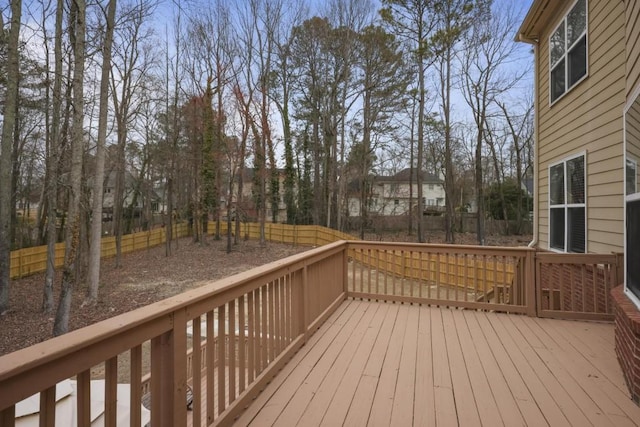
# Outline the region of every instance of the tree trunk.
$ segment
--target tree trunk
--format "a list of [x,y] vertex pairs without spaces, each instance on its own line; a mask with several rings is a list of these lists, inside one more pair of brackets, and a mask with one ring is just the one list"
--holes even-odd
[[65,260],[64,264],[61,294],[55,320],[53,332],[56,337],[67,332],[70,313],[72,296],[75,279],[75,273],[77,249],[79,242],[81,185],[84,141],[83,136],[83,121],[84,117],[83,104],[83,85],[85,46],[85,10],[86,6],[84,0],[75,0],[72,4],[72,14],[75,27],[73,32],[74,60],[73,89],[73,117],[71,179],[71,193],[69,199],[68,216],[70,223],[66,233],[65,244]]
[[61,142],[60,123],[60,114],[62,102],[62,32],[63,10],[63,0],[57,0],[54,42],[54,76],[52,112],[49,153],[47,160],[47,174],[48,178],[47,189],[47,249],[47,262],[43,295],[43,312],[48,313],[52,311],[54,303],[53,290],[53,284],[55,277],[55,244],[57,240],[57,207],[59,147]]
[[90,238],[88,285],[86,303],[96,303],[98,296],[101,255],[102,221],[103,193],[105,153],[105,146],[107,130],[108,108],[109,74],[111,63],[111,51],[113,38],[116,4],[116,0],[109,0],[106,19],[106,31],[103,50],[103,60],[101,74],[99,109],[99,117],[97,141],[95,173],[93,185],[93,193]]
[[489,146],[492,154],[492,158],[494,165],[495,172],[495,176],[497,183],[500,202],[502,209],[502,214],[504,222],[504,234],[507,235],[509,234],[509,220],[508,215],[507,204],[505,199],[503,183],[504,181],[495,145],[495,141],[489,138]]
[[482,125],[479,124],[478,129],[475,153],[475,185],[476,193],[477,213],[476,224],[477,240],[479,245],[485,245],[485,220],[484,197],[482,158]]
[[424,123],[425,93],[424,68],[424,55],[421,48],[419,48],[418,59],[418,80],[419,84],[418,121],[417,149],[416,168],[417,202],[416,216],[417,234],[417,243],[425,243],[424,232],[424,226],[423,217],[424,209],[423,196],[422,177],[424,150]]
[[22,6],[21,0],[11,0],[11,26],[9,31],[7,47],[7,69],[6,76],[7,84],[4,117],[0,149],[0,315],[5,314],[9,308],[10,262],[11,243],[10,239],[12,226],[11,221],[11,192],[12,184],[11,179],[12,163],[12,135],[16,118],[15,112],[18,104],[19,56],[19,40]]
[[[447,243],[455,243],[454,226],[455,213],[454,206],[454,181],[451,141],[450,101],[451,91],[451,47],[447,47],[445,55],[446,55],[445,64],[446,68],[445,73],[445,78],[443,86],[443,101],[445,136],[445,203],[446,207],[445,222],[445,239]],[[447,32],[450,31],[450,23],[447,21]]]
[[414,146],[415,124],[415,102],[414,100],[411,117],[410,140],[410,151],[409,174],[409,201],[408,224],[408,234],[410,237],[413,233],[413,223],[414,219],[413,202],[414,198],[413,193],[413,183],[414,161]]

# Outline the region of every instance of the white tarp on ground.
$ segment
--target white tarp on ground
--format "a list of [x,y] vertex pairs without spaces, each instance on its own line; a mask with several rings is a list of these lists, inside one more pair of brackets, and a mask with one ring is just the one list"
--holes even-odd
[[[77,427],[76,394],[76,381],[66,380],[59,383],[56,388],[56,425],[73,427]],[[36,394],[16,404],[16,427],[22,427],[39,426],[39,405],[40,395]],[[92,380],[90,385],[91,389],[91,427],[97,427],[104,426],[104,398],[105,380]],[[130,400],[130,384],[117,384],[117,426],[128,427],[130,414],[129,408]],[[150,412],[141,405],[142,426],[146,425],[150,420]]]

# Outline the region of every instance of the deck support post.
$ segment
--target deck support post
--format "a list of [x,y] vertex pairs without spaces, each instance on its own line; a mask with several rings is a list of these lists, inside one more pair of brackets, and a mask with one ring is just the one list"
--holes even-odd
[[538,284],[535,259],[535,250],[531,249],[530,251],[527,251],[525,258],[525,264],[524,285],[527,311],[527,315],[531,317],[537,317],[537,302],[539,293],[537,288]]

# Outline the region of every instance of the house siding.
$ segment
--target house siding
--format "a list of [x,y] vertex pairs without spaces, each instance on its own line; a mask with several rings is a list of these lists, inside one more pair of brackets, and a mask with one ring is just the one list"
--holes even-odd
[[[627,26],[627,38],[626,42],[627,50],[627,105],[630,105],[626,119],[626,131],[630,141],[640,141],[640,106],[637,101],[632,104],[634,97],[639,96],[640,86],[640,43],[637,42],[640,40],[640,3],[636,2],[625,2]],[[640,147],[636,144],[629,144],[626,148],[631,157],[638,162],[636,181],[640,192]]]
[[618,252],[623,250],[623,191],[621,166],[623,162],[623,110],[625,102],[625,7],[621,0],[588,0],[588,76],[551,106],[549,98],[549,36],[572,5],[573,1],[568,1],[562,12],[554,22],[549,23],[540,40],[537,68],[539,81],[538,90],[538,169],[539,185],[538,238],[540,247],[548,248],[548,165],[586,151],[587,189],[587,252],[599,253]]
[[627,73],[626,88],[626,99],[629,100],[633,97],[635,88],[637,87],[640,80],[640,43],[636,42],[640,39],[640,2],[634,1],[625,1],[625,8],[626,30],[626,69]]

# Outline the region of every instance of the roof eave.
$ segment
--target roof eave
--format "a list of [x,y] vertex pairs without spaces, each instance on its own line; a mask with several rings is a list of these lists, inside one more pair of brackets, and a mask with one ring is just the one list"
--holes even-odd
[[534,0],[517,33],[515,40],[521,42],[532,44],[537,44],[543,29],[548,23],[550,19],[554,17],[557,10],[562,6],[563,2],[556,0]]

